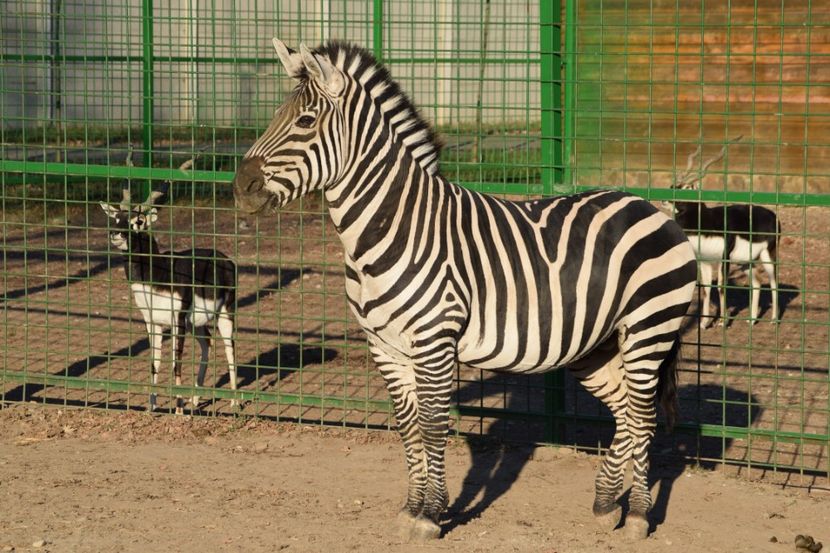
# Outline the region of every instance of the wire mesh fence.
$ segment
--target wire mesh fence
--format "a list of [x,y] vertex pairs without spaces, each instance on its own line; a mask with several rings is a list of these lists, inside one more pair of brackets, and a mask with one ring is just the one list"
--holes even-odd
[[[157,386],[150,383],[151,342],[100,202],[118,204],[125,181],[139,200],[166,180],[172,182],[170,203],[161,207],[151,232],[165,250],[212,248],[229,256],[237,266],[236,351],[240,391],[231,391],[221,339],[214,339],[197,413],[260,416],[314,423],[388,428],[395,424],[383,382],[372,369],[363,333],[350,314],[343,290],[342,250],[321,196],[302,199],[271,217],[247,218],[234,211],[229,183],[238,162],[292,86],[270,47],[272,35],[291,45],[343,38],[370,47],[435,126],[444,143],[440,169],[450,180],[478,190],[513,196],[531,196],[609,186],[628,189],[655,201],[754,203],[774,210],[781,223],[778,265],[781,323],[748,325],[752,294],[759,294],[765,316],[772,300],[769,285],[751,291],[746,276],[736,271],[726,285],[732,325],[700,330],[693,313],[684,336],[680,428],[668,446],[686,456],[826,479],[830,471],[830,238],[827,118],[830,93],[830,9],[824,3],[751,0],[691,6],[675,1],[574,0],[567,2],[335,0],[257,2],[253,0],[10,1],[0,6],[0,178],[2,210],[2,400],[120,409],[147,409],[149,393],[158,392],[161,411],[172,410],[176,395],[193,396],[200,363],[198,342],[190,336],[185,343],[183,385],[174,384],[171,339],[162,344],[163,365]],[[608,415],[566,375],[522,378],[459,369],[455,430],[601,448],[611,438]],[[709,172],[700,191],[679,191],[669,186],[699,143],[708,157],[737,135],[744,135]],[[187,172],[177,168],[190,157],[196,162]]]

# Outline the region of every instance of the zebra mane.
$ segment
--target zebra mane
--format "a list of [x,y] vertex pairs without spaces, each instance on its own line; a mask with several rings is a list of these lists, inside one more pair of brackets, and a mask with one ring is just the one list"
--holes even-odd
[[381,113],[385,123],[390,127],[393,136],[400,140],[410,152],[413,157],[427,173],[435,176],[438,172],[440,151],[442,145],[430,123],[425,119],[397,82],[393,80],[389,70],[376,60],[372,52],[364,48],[347,42],[330,41],[313,51],[327,57],[342,72],[361,84],[370,95]]

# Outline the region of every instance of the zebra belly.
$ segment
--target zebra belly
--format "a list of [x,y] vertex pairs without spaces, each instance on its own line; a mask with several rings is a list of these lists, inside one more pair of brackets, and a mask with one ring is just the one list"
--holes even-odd
[[[485,343],[483,347],[478,347],[465,336],[459,341],[458,354],[458,362],[466,367],[510,373],[517,373],[530,374],[547,372],[558,367],[564,366],[588,353],[596,344],[585,344],[582,350],[563,356],[562,352],[557,350],[555,354],[550,354],[544,358],[539,357],[539,344],[529,344],[522,355],[518,346],[521,338],[513,337],[506,337],[503,346],[496,356],[482,361],[482,357],[492,351],[492,343]],[[597,343],[601,343],[607,337],[602,337]],[[549,338],[553,342],[555,338]]]

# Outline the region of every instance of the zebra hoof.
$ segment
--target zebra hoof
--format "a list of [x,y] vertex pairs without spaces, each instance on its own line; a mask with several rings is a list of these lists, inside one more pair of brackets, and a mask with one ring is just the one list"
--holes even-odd
[[594,509],[594,515],[596,520],[601,529],[611,533],[619,524],[621,518],[622,510],[621,505],[614,503],[607,507],[609,510],[604,509],[600,510]]
[[439,538],[441,531],[440,526],[427,518],[421,516],[416,518],[412,527],[410,536],[413,541],[425,541]]
[[397,514],[397,525],[399,538],[403,541],[409,541],[411,537],[417,518],[411,514],[408,510],[404,509]]
[[626,537],[632,540],[640,540],[648,538],[649,523],[646,517],[639,515],[633,515],[629,514],[626,519],[624,529]]

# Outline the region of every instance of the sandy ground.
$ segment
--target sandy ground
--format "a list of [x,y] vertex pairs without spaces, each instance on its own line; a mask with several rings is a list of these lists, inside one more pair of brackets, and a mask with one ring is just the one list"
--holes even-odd
[[111,413],[19,404],[0,410],[0,550],[5,551],[209,551],[530,551],[551,552],[616,551],[620,552],[713,551],[789,552],[796,534],[811,534],[817,541],[830,540],[830,492],[798,490],[745,481],[719,472],[665,464],[653,468],[653,534],[643,542],[627,542],[619,532],[606,533],[596,528],[590,512],[593,479],[600,458],[564,449],[501,446],[493,441],[471,445],[455,439],[448,450],[448,480],[452,504],[442,524],[445,533],[440,541],[424,544],[403,543],[396,535],[393,519],[406,491],[403,451],[394,433],[314,427],[231,417],[204,418],[157,416],[134,412]]

